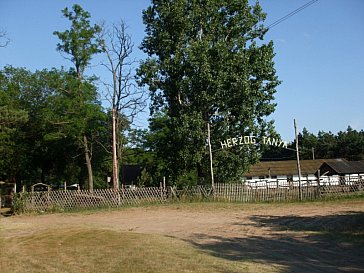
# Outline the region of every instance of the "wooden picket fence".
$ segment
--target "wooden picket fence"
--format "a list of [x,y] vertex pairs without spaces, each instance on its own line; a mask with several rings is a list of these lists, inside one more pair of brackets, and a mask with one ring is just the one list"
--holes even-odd
[[[262,202],[285,201],[292,201],[300,199],[300,192],[298,187],[290,188],[272,188],[268,187],[264,188],[252,188],[242,184],[216,184],[215,188],[214,195],[215,200],[229,202]],[[314,199],[318,197],[317,192],[315,188],[311,187],[312,188],[305,188],[302,192],[302,198],[307,199]]]
[[117,191],[110,189],[103,189],[95,190],[91,192],[86,190],[30,192],[21,193],[15,200],[15,209],[19,212],[59,211],[84,208],[119,207],[128,205],[133,206],[145,204],[162,203],[173,201],[201,201],[206,200],[226,202],[269,202],[282,201],[309,200],[346,195],[357,192],[364,192],[364,180],[357,180],[355,181],[345,181],[340,185],[330,185],[326,184],[313,186],[309,182],[299,187],[287,182],[288,184],[276,183],[277,187],[273,188],[271,182],[267,183],[265,188],[260,183],[260,187],[253,187],[247,184],[241,183],[230,184],[226,183],[216,184],[213,190],[208,186],[200,186],[187,187],[183,189],[178,189],[171,187],[162,188],[156,187],[130,188]]
[[150,187],[146,188],[124,189],[119,191],[115,191],[111,189],[102,189],[94,190],[91,192],[87,190],[75,190],[63,191],[59,190],[55,191],[29,192],[24,193],[20,195],[21,203],[20,210],[24,212],[54,211],[74,209],[87,208],[114,207],[129,205],[133,206],[137,205],[155,203],[162,203],[166,201],[166,193],[163,189],[156,187]]
[[167,190],[167,195],[169,199],[169,200],[188,201],[200,201],[205,200],[208,198],[212,198],[213,196],[212,188],[202,185],[196,185],[198,186],[186,187],[182,189],[177,189],[173,187],[169,187]]
[[364,192],[364,179],[341,179],[339,183],[334,185],[326,183],[307,180],[302,181],[301,187],[299,186],[297,181],[293,182],[287,181],[274,181],[270,180],[266,181],[260,181],[259,186],[250,184],[216,184],[214,191],[214,199],[218,201],[233,202],[265,202],[284,201],[307,200],[312,200],[321,198],[334,197],[344,195],[348,195],[357,192]]

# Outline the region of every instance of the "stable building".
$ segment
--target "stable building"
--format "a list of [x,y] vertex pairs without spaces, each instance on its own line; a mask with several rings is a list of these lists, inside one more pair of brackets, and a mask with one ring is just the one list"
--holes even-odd
[[[281,161],[263,161],[250,166],[249,170],[243,177],[243,183],[252,188],[260,188],[264,187],[270,188],[293,187],[298,187],[301,179],[301,186],[318,186],[318,174],[323,174],[327,176],[328,173],[322,172],[324,171],[319,169],[327,163],[339,164],[349,162],[344,159],[318,159],[314,160],[300,160],[301,177],[300,179],[298,173],[297,160]],[[320,177],[320,181],[331,181],[330,184],[334,183],[339,184],[339,178],[334,176],[331,180]]]
[[364,175],[364,161],[343,161],[331,162],[325,161],[320,167],[320,175],[331,176],[336,175],[343,176],[356,175],[354,176],[360,175]]
[[[293,181],[298,180],[298,175],[297,160],[290,160],[288,161],[262,161],[249,167],[249,171],[244,175],[244,179],[247,180],[276,179],[289,180]],[[315,160],[300,160],[301,174],[302,177],[308,177],[313,179],[317,179],[316,173],[324,163],[348,162],[344,159],[317,159]]]
[[316,176],[322,177],[324,182],[331,184],[336,182],[336,184],[345,184],[348,182],[350,183],[364,180],[364,161],[350,161],[342,160],[344,161],[330,162],[324,162],[316,173]]

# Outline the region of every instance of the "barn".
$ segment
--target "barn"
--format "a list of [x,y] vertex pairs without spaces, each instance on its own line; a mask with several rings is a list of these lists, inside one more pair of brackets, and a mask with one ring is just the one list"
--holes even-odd
[[[288,161],[262,161],[251,166],[248,172],[244,174],[243,181],[248,185],[254,187],[275,187],[298,186],[299,177],[298,175],[297,160],[290,160]],[[301,181],[303,181],[303,185],[317,185],[317,175],[320,168],[325,163],[330,163],[337,164],[341,162],[349,162],[344,159],[317,159],[315,160],[300,160],[301,174]],[[325,174],[321,171],[322,174]]]
[[[249,170],[244,176],[246,180],[259,179],[287,179],[298,180],[297,160],[290,160],[288,161],[262,161],[258,163],[251,166]],[[301,169],[301,173],[303,177],[309,177],[316,178],[316,173],[325,162],[329,163],[348,162],[344,159],[317,159],[315,160],[301,160],[300,163]]]
[[344,184],[348,181],[353,182],[360,180],[364,180],[364,161],[350,161],[342,160],[344,161],[330,162],[326,161],[321,165],[319,169],[316,173],[316,176],[322,177],[324,183],[335,184]]
[[321,175],[326,174],[327,176],[340,175],[338,176],[353,175],[364,175],[364,161],[339,161],[335,162],[324,162],[320,167],[320,171]]

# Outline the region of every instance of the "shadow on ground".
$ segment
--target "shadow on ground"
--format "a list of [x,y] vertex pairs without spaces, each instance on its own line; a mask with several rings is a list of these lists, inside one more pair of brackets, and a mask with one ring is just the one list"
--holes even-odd
[[[249,223],[234,223],[235,228],[242,230],[241,235],[229,238],[204,234],[196,234],[190,242],[199,248],[215,256],[234,261],[252,261],[267,264],[278,265],[286,268],[288,272],[364,272],[364,213],[349,212],[345,214],[309,217],[291,216],[251,216]],[[248,236],[243,232],[249,227],[262,228],[262,232],[252,236]]]
[[[344,214],[305,217],[299,216],[253,216],[249,218],[258,226],[266,226],[276,230],[308,231],[319,232],[323,232],[328,234],[332,233],[332,234],[352,236],[360,238],[364,235],[364,212],[348,212]],[[235,223],[238,225],[243,225],[240,223]]]

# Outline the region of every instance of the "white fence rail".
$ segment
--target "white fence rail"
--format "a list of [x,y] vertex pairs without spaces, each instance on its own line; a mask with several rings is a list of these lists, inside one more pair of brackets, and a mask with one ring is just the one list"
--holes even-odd
[[262,179],[248,180],[243,183],[248,187],[253,189],[270,188],[274,189],[277,188],[291,188],[295,187],[326,186],[352,185],[363,183],[364,177],[358,176],[350,176],[345,177],[335,176],[323,176],[319,179],[311,177],[301,177],[301,186],[298,179],[293,180],[281,179]]

